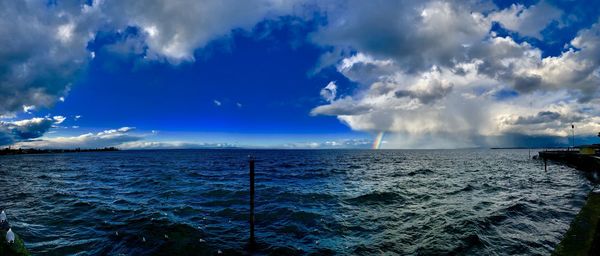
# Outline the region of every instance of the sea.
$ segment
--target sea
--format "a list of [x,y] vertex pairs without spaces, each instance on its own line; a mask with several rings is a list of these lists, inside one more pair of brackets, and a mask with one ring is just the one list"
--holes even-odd
[[[530,150],[509,149],[505,150],[478,149],[468,150],[274,150],[206,149],[202,150],[153,150],[0,156],[0,209],[5,210],[13,230],[23,239],[28,250],[34,255],[372,255],[549,255],[560,241],[594,185],[594,178],[566,166],[550,163],[546,172],[542,161],[530,159]],[[249,246],[249,158],[256,160],[255,246]]]

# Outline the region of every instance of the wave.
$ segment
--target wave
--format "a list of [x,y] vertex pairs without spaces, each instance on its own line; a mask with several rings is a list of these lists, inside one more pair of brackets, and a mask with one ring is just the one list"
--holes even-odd
[[[215,254],[219,249],[226,254],[243,254],[248,235],[248,192],[247,156],[250,152],[258,159],[256,167],[256,233],[259,244],[257,255],[304,255],[316,254],[367,255],[384,253],[405,255],[424,254],[456,254],[487,255],[499,252],[512,253],[548,254],[574,215],[573,209],[580,207],[589,188],[582,175],[572,172],[556,172],[550,177],[530,161],[498,163],[497,151],[479,153],[450,151],[229,151],[225,150],[185,151],[166,151],[122,152],[109,159],[79,154],[64,155],[61,161],[15,161],[8,157],[0,159],[0,171],[8,174],[0,178],[0,208],[6,208],[20,235],[25,239],[32,254],[67,255],[77,253],[95,255],[160,255]],[[133,170],[134,159],[145,159],[141,171]],[[21,156],[35,160],[41,156]],[[515,153],[514,158],[525,158]],[[540,236],[522,236],[527,233]]]
[[258,211],[256,214],[256,218],[257,222],[265,224],[269,224],[273,222],[278,222],[284,225],[287,223],[294,223],[303,225],[306,227],[313,227],[317,225],[325,216],[315,212],[311,212],[302,210],[298,210],[286,207],[279,207],[275,209],[270,211]]
[[476,188],[470,184],[468,184],[468,185],[460,189],[446,193],[451,195],[458,194],[463,192],[467,192],[474,191]]
[[136,255],[140,254],[147,255],[208,255],[213,254],[217,251],[207,242],[202,242],[210,239],[207,234],[198,229],[188,225],[179,223],[175,223],[162,219],[158,219],[138,218],[140,219],[129,220],[125,228],[111,230],[110,237],[112,243],[108,246],[104,248],[100,254],[111,255],[121,254],[125,252]]
[[381,192],[375,191],[377,192],[373,192],[355,197],[347,200],[349,203],[356,204],[388,204],[401,203],[405,201],[404,197],[397,193],[393,192]]
[[433,174],[434,172],[432,170],[428,169],[417,169],[419,170],[412,171],[407,174],[408,176],[425,175]]

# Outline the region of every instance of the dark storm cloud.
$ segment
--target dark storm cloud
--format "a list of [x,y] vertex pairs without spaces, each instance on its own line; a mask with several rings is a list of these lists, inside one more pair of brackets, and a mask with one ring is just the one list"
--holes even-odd
[[30,119],[11,122],[4,122],[0,121],[0,145],[7,145],[12,144],[18,142],[34,139],[41,137],[55,124],[59,123],[61,119],[58,119],[46,117],[44,118],[36,118]]
[[74,8],[69,5],[59,7],[48,5],[43,1],[0,1],[0,76],[0,114],[15,112],[22,110],[24,106],[50,106],[67,93],[74,78],[88,60],[89,54],[85,48],[88,36],[84,27],[85,21],[76,16],[81,12],[78,5]]
[[496,136],[489,136],[484,139],[486,142],[485,146],[492,147],[514,147],[535,148],[554,147],[561,146],[565,146],[569,145],[569,139],[565,137],[560,136],[544,135],[528,135],[517,133],[507,133],[502,135]]
[[524,117],[519,117],[513,124],[522,125],[535,124],[552,122],[560,119],[561,116],[560,113],[549,111],[542,111],[544,112],[539,112],[537,115]]
[[513,83],[514,85],[514,89],[520,92],[531,92],[538,89],[542,84],[542,79],[540,76],[536,75],[529,75],[527,76],[515,76],[514,79]]
[[519,125],[526,125],[545,124],[554,122],[558,121],[562,123],[569,123],[582,121],[585,117],[578,115],[574,114],[569,116],[564,116],[557,112],[549,111],[540,111],[536,115],[523,117],[523,116],[518,117],[516,121],[512,124]]
[[399,98],[407,97],[418,100],[424,104],[432,104],[438,100],[443,98],[451,92],[453,87],[451,86],[444,87],[440,83],[436,81],[432,86],[431,84],[428,88],[421,90],[399,90],[395,92],[395,96]]

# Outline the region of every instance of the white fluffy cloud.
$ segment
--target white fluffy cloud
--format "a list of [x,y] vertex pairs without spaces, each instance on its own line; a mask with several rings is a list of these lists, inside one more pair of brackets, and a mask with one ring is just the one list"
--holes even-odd
[[119,145],[118,147],[121,149],[188,149],[211,148],[234,148],[239,146],[234,144],[224,143],[193,143],[181,141],[134,141],[132,142],[127,142]]
[[39,140],[35,140],[23,141],[15,144],[15,147],[32,148],[58,148],[62,149],[81,148],[100,148],[116,146],[117,147],[125,143],[137,141],[144,139],[142,135],[130,134],[136,128],[130,127],[121,127],[123,128],[107,130],[96,133],[88,133],[77,136],[44,138]]
[[563,12],[544,1],[542,1],[534,5],[533,5],[528,8],[520,4],[513,4],[511,7],[491,14],[490,17],[493,21],[499,22],[504,28],[520,33],[522,35],[542,39],[540,32],[546,27],[548,26],[551,21],[558,21]]
[[490,21],[483,15],[478,12],[472,12],[469,5],[456,2],[440,1],[388,1],[377,0],[373,1],[348,1],[339,6],[327,9],[328,19],[328,24],[324,26],[314,35],[313,40],[318,44],[335,46],[340,53],[356,51],[372,57],[373,59],[385,61],[391,59],[408,72],[416,72],[430,69],[431,65],[446,66],[452,66],[455,62],[465,60],[462,56],[468,46],[479,42],[489,31]]
[[371,140],[363,139],[342,139],[340,140],[331,140],[319,142],[308,142],[292,143],[286,144],[282,146],[283,148],[306,149],[324,149],[347,148],[370,148],[373,143]]
[[229,35],[233,29],[250,29],[257,23],[265,18],[274,17],[291,12],[298,1],[262,0],[245,1],[227,0],[205,0],[201,1],[191,0],[171,1],[153,0],[140,2],[132,1],[110,1],[106,0],[99,4],[104,13],[112,19],[117,27],[131,26],[141,28],[145,35],[143,39],[149,50],[147,54],[147,58],[161,59],[165,58],[172,63],[178,63],[182,61],[189,61],[194,59],[194,51],[217,37]]
[[322,98],[329,102],[331,102],[336,98],[337,94],[337,86],[334,81],[330,81],[322,90],[321,88],[320,94]]
[[[441,147],[461,147],[480,146],[492,143],[485,138],[496,138],[509,134],[523,134],[535,136],[567,136],[571,123],[575,123],[579,134],[594,134],[600,131],[598,101],[600,78],[599,60],[600,34],[599,23],[581,31],[570,43],[570,47],[558,56],[543,57],[541,50],[525,42],[519,44],[509,37],[500,37],[490,31],[493,21],[499,21],[506,27],[527,36],[540,37],[539,32],[552,20],[561,14],[544,2],[529,7],[513,6],[506,10],[479,12],[476,6],[448,1],[428,1],[409,4],[394,2],[351,2],[334,12],[329,23],[314,35],[315,42],[334,47],[326,59],[335,64],[339,72],[361,85],[356,93],[312,109],[312,115],[332,115],[355,130],[374,132],[385,131],[394,133],[388,137],[394,147],[418,147],[423,144]],[[509,13],[518,8],[514,23],[508,24]],[[550,15],[542,17],[533,17],[544,10]],[[338,60],[332,61],[332,54],[338,54]]]

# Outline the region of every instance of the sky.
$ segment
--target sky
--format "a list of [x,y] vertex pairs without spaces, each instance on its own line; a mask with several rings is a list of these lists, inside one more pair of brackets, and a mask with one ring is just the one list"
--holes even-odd
[[124,149],[244,147],[257,148],[373,148],[394,149],[567,146],[574,131],[577,144],[600,143],[600,1],[467,1],[251,0],[245,1],[223,0],[124,1],[106,0],[70,1],[26,1],[0,1],[0,146],[47,148],[91,148],[115,146]]

